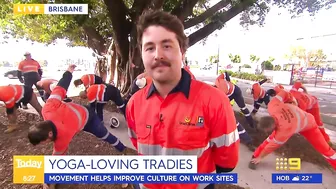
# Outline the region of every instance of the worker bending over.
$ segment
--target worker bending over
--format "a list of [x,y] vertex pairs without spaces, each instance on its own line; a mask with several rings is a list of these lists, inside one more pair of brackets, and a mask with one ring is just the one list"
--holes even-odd
[[242,93],[241,89],[236,85],[226,80],[226,75],[225,77],[223,73],[217,77],[215,84],[218,89],[222,91],[229,97],[230,101],[233,99],[234,99],[236,103],[241,110],[241,111],[244,115],[250,127],[254,128],[254,124],[253,119],[250,113],[250,112],[246,106]]
[[[21,83],[24,83],[24,85],[30,88],[32,88],[34,84],[43,100],[43,92],[42,90],[36,83],[41,80],[43,72],[39,63],[31,57],[31,53],[27,52],[24,54],[25,58],[25,59],[19,63],[18,68],[18,78]],[[22,108],[24,109],[28,109],[27,104],[26,102],[22,103]]]
[[37,97],[33,91],[33,89],[27,86],[21,85],[9,85],[7,86],[0,86],[0,100],[4,102],[6,107],[6,111],[9,123],[7,126],[7,130],[5,130],[5,133],[9,133],[19,128],[18,127],[16,122],[17,118],[17,108],[22,105],[21,104],[21,103],[28,104],[28,103],[32,105],[37,112],[41,115],[41,111],[42,107],[39,103],[37,99]]
[[252,112],[253,114],[257,113],[259,109],[263,102],[267,106],[270,100],[270,96],[267,92],[261,85],[267,81],[267,79],[265,79],[263,80],[253,84],[251,88],[251,92],[249,92],[253,95],[254,103],[254,108]]
[[282,90],[269,102],[268,109],[270,116],[260,118],[259,124],[259,128],[267,132],[273,132],[257,149],[254,153],[251,161],[249,165],[250,169],[256,169],[257,164],[266,156],[275,150],[288,141],[289,138],[295,134],[298,133],[305,137],[308,141],[317,151],[321,153],[332,166],[336,171],[336,154],[334,150],[330,147],[319,130],[316,123],[314,118],[311,114],[304,111],[295,105],[296,103],[295,98],[288,92]]
[[112,101],[116,104],[118,109],[120,109],[123,114],[125,115],[125,105],[124,101],[121,96],[119,89],[114,86],[106,84],[95,84],[93,85],[92,85],[85,91],[80,92],[80,97],[84,99],[88,99],[89,103],[90,101],[90,106],[95,109],[98,116],[101,120],[101,121],[105,120],[103,118],[103,109],[106,103],[111,100]]
[[102,78],[94,74],[87,74],[83,75],[80,79],[75,80],[74,83],[75,87],[79,87],[78,86],[83,84],[85,88],[86,89],[92,85],[97,84],[103,84],[104,82]]
[[[42,80],[37,82],[37,85],[43,89],[43,95],[44,99],[43,99],[46,103],[46,101],[49,97],[52,91],[56,86],[58,82],[57,80],[53,79],[44,79]],[[65,102],[69,102],[73,101],[71,99],[66,97],[66,98],[62,100]]]
[[70,65],[67,71],[64,73],[62,78],[52,92],[42,110],[42,114],[45,121],[39,123],[29,128],[28,136],[30,143],[34,145],[47,142],[54,142],[53,155],[64,155],[66,152],[71,141],[76,134],[83,130],[83,131],[91,133],[97,137],[109,143],[121,152],[125,149],[125,147],[118,138],[109,133],[95,112],[91,108],[82,106],[71,102],[65,104],[63,101],[72,78],[72,74],[76,66],[74,65]]
[[[326,132],[320,115],[320,111],[318,99],[315,96],[308,94],[306,89],[301,82],[297,81],[298,82],[295,82],[290,91],[290,92],[298,102],[298,106],[303,110],[313,115],[320,131],[329,145],[332,145],[330,138]],[[299,91],[299,89],[303,89],[303,92]]]

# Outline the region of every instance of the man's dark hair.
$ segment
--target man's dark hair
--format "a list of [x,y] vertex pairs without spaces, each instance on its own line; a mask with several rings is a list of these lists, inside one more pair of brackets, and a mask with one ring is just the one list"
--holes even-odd
[[74,84],[76,87],[82,84],[83,83],[81,79],[76,79],[78,80],[74,80]]
[[272,127],[275,123],[275,121],[273,117],[271,116],[264,116],[263,118],[262,116],[258,122],[258,128],[260,129],[264,129]]
[[36,145],[37,145],[41,142],[47,140],[49,136],[49,132],[52,131],[52,126],[54,125],[51,121],[47,120],[48,121],[43,121],[39,123],[36,125],[30,127],[29,130],[28,134],[28,138],[31,144]]
[[168,30],[175,33],[181,49],[182,53],[185,53],[188,47],[188,43],[189,43],[188,39],[184,32],[184,27],[181,21],[175,16],[169,13],[162,11],[154,10],[151,10],[144,12],[140,17],[137,24],[137,38],[138,44],[141,50],[143,32],[149,27],[152,26],[159,26],[163,27]]

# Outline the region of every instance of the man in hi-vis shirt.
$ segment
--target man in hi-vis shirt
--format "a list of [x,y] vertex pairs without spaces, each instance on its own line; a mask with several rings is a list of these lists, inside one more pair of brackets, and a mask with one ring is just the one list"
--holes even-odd
[[[138,31],[138,39],[146,72],[152,79],[152,83],[146,86],[134,94],[127,103],[126,116],[129,128],[129,135],[133,144],[140,155],[193,155],[198,157],[198,173],[215,173],[230,172],[236,167],[239,157],[239,137],[233,110],[227,96],[217,89],[205,83],[192,79],[190,74],[181,66],[189,43],[184,33],[183,25],[178,18],[163,11],[155,11],[142,14],[137,27]],[[200,184],[149,184],[143,183],[144,188],[157,189],[193,189],[200,188],[213,189],[215,185],[210,183]]]

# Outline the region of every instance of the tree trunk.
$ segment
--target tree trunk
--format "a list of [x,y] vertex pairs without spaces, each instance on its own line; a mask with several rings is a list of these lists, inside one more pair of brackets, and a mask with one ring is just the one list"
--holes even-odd
[[110,66],[110,76],[109,83],[114,83],[115,74],[116,68],[117,58],[117,54],[115,46],[115,45],[114,43],[111,50],[112,52]]

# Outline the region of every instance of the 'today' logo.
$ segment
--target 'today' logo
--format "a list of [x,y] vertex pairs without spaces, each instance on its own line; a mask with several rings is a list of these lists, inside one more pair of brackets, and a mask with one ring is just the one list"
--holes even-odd
[[39,169],[42,168],[42,161],[38,161],[30,159],[28,160],[16,159],[17,167],[15,168],[35,168]]

